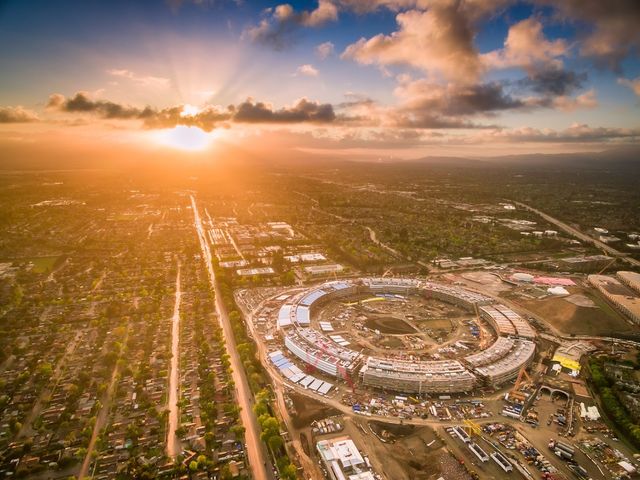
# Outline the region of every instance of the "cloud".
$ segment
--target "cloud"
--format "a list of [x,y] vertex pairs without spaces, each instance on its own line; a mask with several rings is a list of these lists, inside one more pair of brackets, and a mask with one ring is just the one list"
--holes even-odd
[[513,129],[497,130],[489,132],[483,132],[487,141],[504,140],[512,142],[543,142],[566,143],[588,143],[624,141],[635,141],[640,139],[640,129],[636,128],[620,128],[592,127],[587,124],[580,124],[576,123],[563,130],[543,129],[537,129],[529,127],[524,127]]
[[110,75],[117,77],[128,79],[141,86],[149,88],[166,88],[171,85],[171,81],[167,78],[147,75],[148,76],[140,76],[129,70],[125,69],[111,69],[106,71]]
[[338,104],[338,108],[347,109],[351,108],[364,107],[375,105],[376,103],[373,99],[363,94],[356,93],[349,91],[344,94],[346,101]]
[[255,102],[250,99],[238,105],[234,110],[233,121],[243,123],[300,123],[304,122],[317,123],[330,123],[334,121],[336,117],[332,104],[323,104],[303,98],[299,100],[291,107],[287,107],[276,110],[270,105],[262,102]]
[[547,69],[551,67],[558,69],[562,66],[562,62],[557,59],[567,54],[568,47],[564,39],[547,40],[543,32],[543,26],[539,19],[531,17],[515,24],[510,27],[502,49],[487,53],[482,56],[483,61],[489,68],[504,68],[519,67],[529,71],[534,71],[542,68]]
[[333,43],[328,41],[317,46],[315,50],[318,57],[323,60],[327,58],[333,54],[334,52],[335,47]]
[[503,93],[500,86],[491,84],[474,86],[463,86],[452,83],[444,86],[433,83],[425,79],[414,80],[407,76],[399,79],[399,85],[395,90],[395,95],[401,100],[397,106],[382,106],[369,97],[350,93],[346,94],[347,100],[337,105],[340,114],[338,118],[344,126],[379,127],[409,129],[459,129],[496,127],[492,125],[483,125],[470,121],[475,116],[493,117],[493,112],[519,107],[523,104]]
[[5,123],[28,123],[40,121],[36,113],[21,106],[8,106],[6,107],[0,107],[0,124]]
[[594,59],[598,64],[612,69],[616,71],[620,71],[622,60],[631,53],[639,54],[640,46],[640,4],[637,0],[564,0],[560,1],[552,0],[534,0],[539,4],[551,6],[556,9],[559,15],[563,20],[592,25],[588,32],[582,36],[580,44],[580,54]]
[[232,120],[233,114],[231,108],[223,108],[215,106],[209,106],[201,110],[194,114],[186,114],[183,105],[157,110],[147,108],[140,114],[139,119],[142,119],[146,128],[155,129],[172,128],[179,125],[193,127],[197,127],[204,131],[208,132],[218,127],[226,125],[224,123]]
[[527,78],[518,82],[523,86],[530,88],[535,92],[547,95],[563,95],[582,88],[587,78],[586,73],[579,74],[573,71],[553,67],[551,68],[534,72]]
[[[353,11],[359,14],[371,13],[381,9],[386,9],[395,12],[410,9],[425,10],[437,4],[452,3],[450,0],[338,0],[338,4],[343,8]],[[455,0],[471,19],[476,20],[490,13],[492,13],[514,2],[514,0]]]
[[634,79],[618,78],[617,82],[621,85],[625,86],[631,89],[635,94],[636,95],[640,97],[640,77],[638,77]]
[[[391,118],[394,125],[419,128],[487,128],[492,126],[471,122],[475,118],[494,118],[500,113],[508,111],[528,111],[544,108],[550,108],[565,111],[571,111],[581,108],[593,108],[598,105],[594,89],[574,97],[568,94],[582,85],[579,76],[558,80],[554,83],[549,79],[538,79],[532,84],[529,78],[516,82],[516,86],[525,84],[541,95],[516,96],[508,90],[515,85],[496,82],[469,84],[461,84],[452,82],[442,85],[426,79],[414,79],[407,75],[399,75],[398,84],[394,92],[400,101],[399,105],[388,109],[383,116]],[[374,118],[373,114],[369,113],[369,117]]]
[[320,26],[328,22],[337,20],[338,16],[338,8],[329,0],[319,0],[318,6],[315,10],[308,12],[302,12],[300,15],[300,22],[303,26],[312,27]]
[[463,85],[452,83],[441,85],[433,83],[425,79],[413,80],[401,77],[400,82],[395,91],[396,95],[404,100],[403,108],[409,110],[422,110],[450,117],[456,116],[481,115],[489,116],[499,111],[518,109],[527,106],[524,102],[506,93],[502,85],[496,82],[470,85]]
[[531,17],[510,26],[503,48],[482,55],[483,64],[488,68],[522,68],[528,76],[515,84],[539,95],[522,99],[522,104],[528,108],[552,108],[565,111],[570,111],[580,108],[593,108],[598,104],[593,90],[574,97],[569,96],[574,92],[582,89],[587,79],[587,74],[564,69],[562,58],[569,54],[570,47],[564,39],[549,40],[544,35],[542,22],[536,17]]
[[313,10],[309,11],[307,10],[296,12],[292,6],[288,4],[281,4],[272,9],[265,10],[267,17],[262,19],[259,24],[246,29],[242,36],[249,38],[252,42],[265,43],[279,49],[286,46],[285,40],[295,31],[301,27],[319,27],[331,21],[337,20],[338,16],[338,10],[334,3],[330,0],[318,0],[318,6]]
[[54,109],[70,113],[92,113],[108,119],[130,119],[137,118],[144,113],[138,108],[124,105],[105,100],[92,100],[87,92],[77,92],[72,98],[66,98],[60,94],[54,94],[50,96],[47,104],[47,108]]
[[306,64],[299,66],[296,71],[296,74],[307,76],[315,77],[318,76],[319,72],[313,65],[309,64]]
[[552,100],[552,107],[563,111],[570,112],[579,109],[590,109],[598,106],[595,90],[592,89],[584,93],[575,97],[561,96],[557,97]]
[[440,1],[434,3],[428,11],[410,10],[396,15],[398,30],[389,35],[379,34],[369,39],[362,38],[346,48],[341,58],[350,59],[365,65],[377,64],[382,66],[405,65],[417,68],[429,73],[438,73],[448,79],[463,83],[472,83],[481,75],[482,67],[478,53],[474,45],[475,28],[464,7],[464,2]]
[[276,109],[270,104],[249,99],[239,104],[225,107],[215,106],[208,106],[193,114],[186,114],[184,104],[158,110],[151,107],[141,108],[118,104],[107,100],[93,100],[84,92],[78,92],[73,97],[67,98],[59,94],[51,95],[47,106],[50,109],[72,114],[92,114],[104,119],[141,120],[146,128],[171,128],[179,125],[194,126],[208,132],[219,126],[223,126],[227,123],[276,123],[280,124],[309,123],[331,123],[337,119],[332,105],[302,98],[291,106]]

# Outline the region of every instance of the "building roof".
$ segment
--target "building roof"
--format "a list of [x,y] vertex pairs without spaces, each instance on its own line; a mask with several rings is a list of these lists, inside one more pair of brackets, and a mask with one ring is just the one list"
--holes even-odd
[[329,440],[322,440],[317,443],[317,448],[322,458],[327,462],[338,461],[342,469],[345,470],[364,464],[365,462],[361,454],[353,441],[350,437],[345,436]]

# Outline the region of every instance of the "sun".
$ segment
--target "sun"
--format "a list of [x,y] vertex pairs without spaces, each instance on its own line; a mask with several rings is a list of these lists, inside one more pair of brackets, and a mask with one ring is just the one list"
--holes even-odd
[[192,105],[188,104],[184,104],[182,110],[180,114],[181,117],[194,116],[198,114],[201,110],[199,107]]
[[199,128],[180,125],[170,129],[163,130],[156,132],[155,137],[156,142],[165,146],[180,150],[189,151],[201,151],[209,147],[214,135],[205,132]]

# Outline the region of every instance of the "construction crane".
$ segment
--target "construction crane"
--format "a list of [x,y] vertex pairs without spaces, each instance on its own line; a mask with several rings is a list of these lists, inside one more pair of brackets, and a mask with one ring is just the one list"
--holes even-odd
[[[603,267],[598,273],[597,271],[597,275],[600,275],[605,271],[617,261],[617,257],[614,257],[611,261],[607,263],[605,267]],[[606,257],[606,253],[603,249],[603,253]]]
[[[517,378],[513,388],[509,393],[509,399],[514,399],[523,402],[527,399],[527,395],[521,392],[520,390],[523,384],[530,383],[534,382],[526,371],[526,366],[523,366],[520,370]],[[526,383],[522,381],[526,379]]]
[[480,425],[474,421],[470,419],[465,419],[463,423],[464,423],[464,428],[466,432],[469,436],[474,436],[472,435],[480,436],[482,431]]

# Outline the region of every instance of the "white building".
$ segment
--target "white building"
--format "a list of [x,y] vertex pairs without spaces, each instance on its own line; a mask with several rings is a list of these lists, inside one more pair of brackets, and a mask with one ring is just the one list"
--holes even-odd
[[374,480],[374,476],[367,465],[367,463],[351,438],[347,436],[320,441],[316,444],[316,448],[328,473],[329,478],[333,480]]

